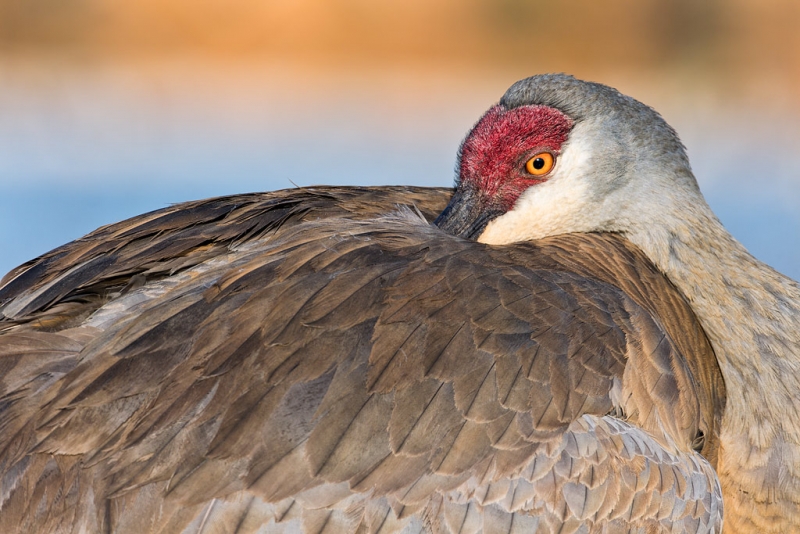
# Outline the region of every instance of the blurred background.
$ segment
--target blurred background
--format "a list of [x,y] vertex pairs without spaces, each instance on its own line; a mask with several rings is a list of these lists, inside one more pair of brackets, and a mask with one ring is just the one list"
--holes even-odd
[[516,80],[540,72],[565,72],[611,85],[657,108],[682,136],[704,193],[725,224],[757,256],[794,278],[800,277],[800,2],[793,0],[631,0],[546,2],[542,0],[241,0],[0,0],[0,272],[105,224],[181,201],[218,195],[317,184],[388,184],[451,185],[457,145],[474,122]]

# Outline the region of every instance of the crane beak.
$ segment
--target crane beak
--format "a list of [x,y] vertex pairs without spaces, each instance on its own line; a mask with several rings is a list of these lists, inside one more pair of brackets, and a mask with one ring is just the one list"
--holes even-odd
[[484,201],[481,195],[473,189],[458,187],[446,208],[436,219],[433,224],[446,232],[465,239],[477,239],[491,220],[503,214],[502,210],[491,207],[489,203]]

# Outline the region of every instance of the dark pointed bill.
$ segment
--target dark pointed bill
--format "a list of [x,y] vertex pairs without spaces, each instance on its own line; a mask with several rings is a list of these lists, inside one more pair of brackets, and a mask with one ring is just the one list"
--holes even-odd
[[471,189],[459,187],[444,210],[436,219],[433,224],[444,231],[465,239],[477,239],[490,221],[503,214],[504,211],[493,207],[484,202],[480,195]]

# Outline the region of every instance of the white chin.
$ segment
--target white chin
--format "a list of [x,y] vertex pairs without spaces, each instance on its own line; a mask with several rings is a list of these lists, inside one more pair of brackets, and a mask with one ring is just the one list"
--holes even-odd
[[596,208],[587,206],[585,200],[588,196],[586,181],[562,172],[548,181],[531,187],[522,194],[512,210],[491,221],[477,240],[487,244],[505,244],[543,238],[548,236],[568,233],[593,231],[597,231]]

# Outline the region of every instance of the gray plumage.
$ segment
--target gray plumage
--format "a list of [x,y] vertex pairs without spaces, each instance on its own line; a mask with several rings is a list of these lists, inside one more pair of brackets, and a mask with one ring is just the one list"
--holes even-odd
[[409,215],[381,216],[411,203],[430,217],[445,205],[450,191],[406,188],[319,188],[215,199],[176,206],[101,229],[8,275],[0,294],[6,314],[0,343],[4,372],[0,418],[3,484],[0,524],[3,531],[226,532],[459,532],[575,531],[670,530],[675,524],[709,531],[719,527],[720,491],[709,463],[691,449],[694,442],[714,462],[723,386],[706,340],[685,301],[636,249],[611,235],[576,235],[496,248],[454,238]]
[[102,228],[12,271],[0,286],[0,531],[32,532],[720,532],[724,495],[726,528],[739,532],[790,532],[800,521],[800,413],[796,401],[800,363],[800,288],[756,260],[724,230],[701,196],[679,137],[654,110],[610,88],[557,74],[524,79],[508,89],[492,117],[522,108],[571,126],[563,145],[528,148],[553,151],[554,170],[508,202],[485,200],[524,170],[528,132],[509,127],[507,137],[484,136],[481,157],[508,157],[502,182],[468,190],[459,176],[453,202],[437,221],[458,216],[457,232],[473,232],[478,242],[457,238],[428,223],[445,208],[453,190],[420,188],[311,188],[221,198],[182,204]]

